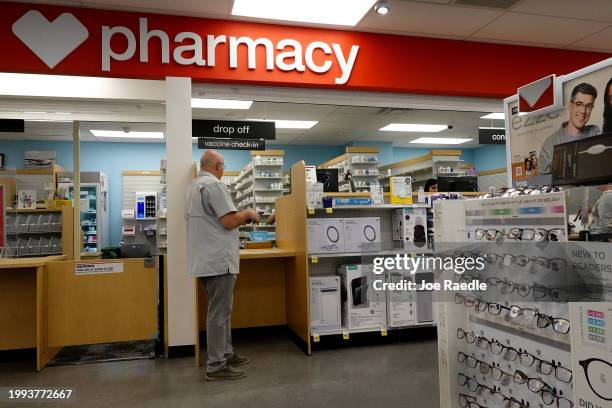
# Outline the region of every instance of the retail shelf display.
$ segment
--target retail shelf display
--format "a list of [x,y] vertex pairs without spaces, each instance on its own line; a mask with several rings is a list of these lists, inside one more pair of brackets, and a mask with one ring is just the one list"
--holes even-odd
[[351,146],[346,148],[346,152],[342,155],[321,164],[320,168],[338,169],[339,177],[339,190],[345,192],[349,192],[351,187],[349,182],[344,179],[348,171],[353,178],[353,183],[357,191],[364,191],[369,192],[371,187],[376,187],[380,185],[379,181],[380,175],[378,167],[379,163],[379,149],[375,147],[367,147]]
[[[487,290],[438,293],[438,335],[441,407],[461,407],[460,395],[470,395],[469,400],[482,406],[494,406],[494,396],[476,392],[476,388],[495,387],[505,406],[528,407],[551,406],[568,408],[581,406],[575,396],[575,377],[582,368],[577,365],[574,353],[584,345],[585,328],[578,312],[570,312],[582,278],[570,261],[567,254],[574,252],[567,242],[566,191],[542,194],[471,200],[439,201],[434,204],[435,242],[447,254],[457,258],[479,256],[483,258],[485,267],[476,273],[471,272],[461,275],[449,270],[440,275],[440,279],[468,283],[476,280],[487,284]],[[590,309],[601,309],[599,304],[590,304]]]

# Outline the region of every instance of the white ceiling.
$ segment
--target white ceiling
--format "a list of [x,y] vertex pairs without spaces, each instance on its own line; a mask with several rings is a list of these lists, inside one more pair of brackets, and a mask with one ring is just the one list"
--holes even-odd
[[[230,120],[261,119],[312,120],[320,122],[309,130],[296,130],[278,129],[276,144],[302,144],[345,145],[352,141],[392,142],[394,146],[415,147],[435,147],[435,145],[409,144],[410,141],[422,136],[474,138],[472,142],[462,144],[461,147],[477,147],[478,126],[503,126],[503,121],[482,120],[483,112],[465,112],[346,106],[268,102],[254,102],[249,110],[193,109],[193,118]],[[151,123],[164,121],[164,105],[108,102],[19,100],[6,99],[0,101],[0,117],[8,118],[47,119],[43,121],[26,121],[26,134],[0,133],[0,139],[9,140],[72,140],[72,126],[70,121],[94,117],[99,118],[99,122],[83,121],[81,127],[81,136],[84,141],[89,140],[142,142],[146,140],[94,138],[89,129],[120,130],[124,127],[130,127],[132,131],[163,131],[163,123]],[[377,130],[390,123],[450,124],[453,128],[437,133],[382,132]],[[61,112],[62,123],[53,117]],[[44,113],[22,113],[36,111]]]
[[[354,29],[363,31],[492,42],[608,52],[612,52],[612,0],[388,0],[392,11],[386,16],[377,15],[372,9]],[[262,21],[231,17],[232,0],[216,0],[212,1],[192,0],[111,0],[76,1],[50,0],[26,0],[26,2],[73,5],[86,7],[105,8],[228,19]],[[496,4],[511,5],[505,8],[495,8]],[[485,6],[465,5],[466,1],[472,4],[485,4]]]

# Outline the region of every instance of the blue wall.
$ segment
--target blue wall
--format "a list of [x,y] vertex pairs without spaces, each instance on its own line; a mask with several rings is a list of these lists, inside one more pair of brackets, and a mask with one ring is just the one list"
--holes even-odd
[[[121,240],[122,172],[126,170],[158,170],[160,159],[165,155],[165,143],[82,142],[81,147],[81,171],[99,171],[105,173],[109,178],[111,234],[111,244],[115,245]],[[6,167],[23,168],[24,152],[28,150],[56,150],[58,163],[68,171],[72,170],[72,142],[12,141],[0,140],[0,152],[5,153]],[[303,160],[310,165],[317,165],[344,153],[345,146],[305,145],[274,145],[269,148],[285,150],[284,164],[287,171],[294,162]],[[474,149],[464,149],[461,158],[469,163],[474,163],[477,172],[506,166],[505,145],[489,145]],[[352,145],[367,146],[375,146],[380,148],[379,158],[382,165],[409,159],[426,154],[431,149],[393,148],[392,143],[378,142],[353,142]],[[246,151],[223,151],[227,170],[240,170],[250,161],[250,153]],[[194,144],[191,160],[198,161],[201,151]]]
[[477,171],[483,171],[506,167],[506,145],[494,145],[492,144],[473,149],[473,163]]

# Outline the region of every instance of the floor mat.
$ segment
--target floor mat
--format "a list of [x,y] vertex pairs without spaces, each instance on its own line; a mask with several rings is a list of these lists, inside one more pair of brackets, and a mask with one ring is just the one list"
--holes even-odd
[[140,359],[150,359],[155,358],[155,341],[151,340],[145,341],[135,341],[76,346],[63,347],[62,349],[48,365],[49,366],[84,364],[100,362]]

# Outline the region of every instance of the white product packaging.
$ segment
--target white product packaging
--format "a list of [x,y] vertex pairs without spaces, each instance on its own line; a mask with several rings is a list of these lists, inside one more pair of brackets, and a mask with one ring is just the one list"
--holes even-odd
[[404,249],[409,250],[427,249],[427,216],[425,208],[402,208],[394,211],[392,223],[393,225],[393,240],[404,242]]
[[310,277],[310,304],[311,330],[314,332],[321,332],[341,329],[341,312],[340,279],[338,276],[324,276],[320,277]]
[[374,252],[381,251],[382,243],[381,245],[380,217],[364,217],[360,218],[344,218],[344,226],[345,244],[346,252]]
[[[390,327],[398,327],[411,326],[417,324],[416,297],[416,292],[409,290],[391,290],[387,289],[387,319]],[[414,282],[414,275],[406,271],[392,271],[387,272],[387,282],[398,284],[404,281]]]
[[312,218],[308,220],[308,245],[310,253],[334,253],[345,252],[345,248],[343,220],[342,218]]
[[353,264],[340,266],[339,273],[341,280],[342,300],[342,326],[347,329],[378,328],[387,325],[386,304],[386,294],[384,290],[374,290],[374,280],[380,280],[384,281],[384,275],[377,275],[372,272],[372,265]]
[[307,208],[323,208],[323,183],[306,183],[307,203]]

